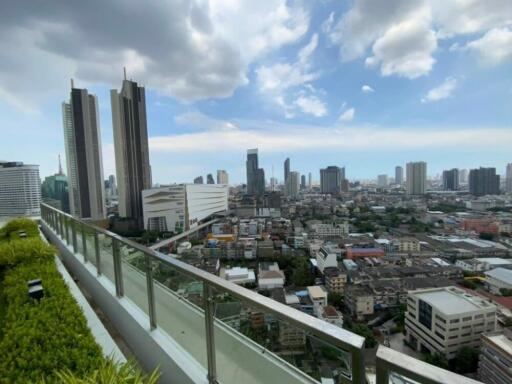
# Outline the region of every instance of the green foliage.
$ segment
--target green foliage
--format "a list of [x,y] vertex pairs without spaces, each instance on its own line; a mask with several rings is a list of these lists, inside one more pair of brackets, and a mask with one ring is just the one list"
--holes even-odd
[[428,363],[444,369],[448,369],[448,362],[446,358],[443,354],[436,352],[433,353],[428,355],[426,355],[425,361]]
[[29,238],[0,243],[0,266],[9,267],[15,266],[21,263],[32,262],[43,262],[53,260],[55,252],[53,247],[45,243],[41,239],[33,237],[35,238]]
[[367,325],[363,324],[351,324],[349,329],[349,324],[345,324],[349,330],[365,338],[365,348],[374,348],[377,344],[377,342],[373,333],[373,332]]
[[[72,371],[68,369],[57,373],[58,382],[62,384],[113,384],[117,383],[132,384],[156,384],[160,374],[156,368],[150,375],[143,375],[134,362],[132,361],[119,365],[112,361],[112,359],[106,359],[86,377],[82,378],[78,376]],[[44,380],[41,384],[45,384]]]
[[328,293],[328,304],[338,308],[340,307],[343,299],[343,296],[340,294],[332,292],[334,293]]
[[38,225],[34,221],[24,218],[18,218],[10,221],[3,227],[0,230],[0,240],[7,239],[19,239],[19,232],[25,232],[27,237],[39,237],[39,232]]
[[302,287],[309,286],[314,284],[314,278],[311,274],[309,266],[309,262],[307,258],[302,258],[298,257],[293,259],[292,260],[293,269],[292,276],[292,281],[295,286]]
[[461,285],[467,288],[474,290],[477,288],[477,284],[473,281],[469,280],[464,280],[460,282],[460,286]]
[[494,234],[490,233],[483,232],[479,234],[479,238],[483,240],[487,240],[491,241],[494,240],[495,236]]
[[504,288],[500,288],[500,294],[503,296],[512,296],[512,289]]
[[465,374],[468,373],[476,372],[478,366],[479,354],[479,350],[466,346],[459,349],[456,356],[454,360],[454,368],[457,373]]

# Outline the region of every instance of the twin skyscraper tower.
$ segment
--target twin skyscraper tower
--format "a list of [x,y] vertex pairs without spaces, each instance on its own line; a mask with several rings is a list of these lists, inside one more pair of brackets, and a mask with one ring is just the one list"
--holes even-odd
[[[106,219],[104,179],[102,161],[101,136],[97,97],[88,93],[87,89],[75,88],[72,80],[70,100],[62,104],[63,121],[66,155],[69,183],[70,211],[73,216],[95,220]],[[114,143],[120,217],[129,218],[135,221],[138,227],[142,227],[143,216],[141,194],[142,190],[151,188],[151,169],[149,161],[148,136],[144,87],[139,86],[136,82],[126,79],[126,71],[121,91],[111,90],[111,102]]]

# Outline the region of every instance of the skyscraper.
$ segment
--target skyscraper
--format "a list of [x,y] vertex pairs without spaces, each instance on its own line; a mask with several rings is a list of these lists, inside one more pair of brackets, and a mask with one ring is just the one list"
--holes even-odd
[[400,185],[404,184],[403,183],[403,167],[399,166],[396,166],[395,169],[395,184]]
[[247,177],[247,194],[252,195],[260,195],[264,194],[265,190],[265,177],[264,170],[258,167],[258,149],[247,149],[246,171]]
[[298,196],[300,184],[299,183],[300,178],[300,174],[299,172],[291,171],[287,180],[287,193],[288,197],[292,198],[296,198]]
[[87,89],[75,89],[72,81],[71,85],[70,102],[62,104],[63,123],[65,143],[67,166],[70,213],[74,216],[82,218],[90,218],[94,220],[104,219],[106,215],[104,184],[102,162],[101,139],[97,101],[96,96],[88,94]]
[[426,180],[427,166],[426,162],[410,162],[406,164],[406,178],[407,194],[412,195],[420,195],[425,194],[426,186]]
[[341,191],[341,182],[345,179],[345,175],[344,169],[336,166],[329,166],[326,168],[320,170],[321,193],[328,194],[339,194]]
[[291,159],[287,158],[284,163],[284,184],[286,185],[290,171],[290,160]]
[[485,168],[481,167],[478,169],[471,169],[469,173],[469,192],[476,196],[492,195],[496,195],[500,193],[500,176],[496,174],[496,168]]
[[460,184],[464,184],[468,183],[468,170],[466,169],[460,169],[459,172],[459,182]]
[[300,186],[301,189],[306,189],[306,177],[305,175],[301,175],[301,179]]
[[229,184],[229,179],[227,171],[223,170],[217,170],[217,184]]
[[146,116],[145,93],[144,87],[139,87],[137,83],[126,79],[126,71],[121,91],[111,90],[111,99],[115,155],[119,202],[119,216],[131,218],[142,228],[143,213],[141,191],[151,188],[151,172],[149,160],[148,137]]
[[506,192],[511,193],[512,191],[512,163],[508,163],[506,169]]
[[40,216],[41,188],[39,174],[39,165],[25,165],[21,162],[0,162],[0,216],[8,217],[25,216]]
[[455,168],[454,169],[448,170],[443,171],[443,188],[444,190],[448,190],[455,191],[459,189],[459,170]]
[[109,192],[111,196],[117,196],[117,188],[116,179],[115,175],[109,175],[109,180],[108,178],[109,184]]
[[215,182],[212,174],[207,174],[207,184],[215,184]]
[[199,176],[195,178],[193,182],[195,184],[203,184],[203,176]]
[[311,189],[312,187],[312,174],[310,171],[308,174],[308,188]]
[[380,187],[386,187],[388,184],[388,176],[385,174],[380,174],[382,175],[378,175],[377,181],[377,185]]

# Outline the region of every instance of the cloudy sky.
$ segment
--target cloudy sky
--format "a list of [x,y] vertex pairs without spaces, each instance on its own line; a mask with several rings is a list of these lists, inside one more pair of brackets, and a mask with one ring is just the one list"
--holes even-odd
[[123,65],[127,68],[128,76],[146,87],[150,150],[154,182],[166,183],[190,181],[195,177],[226,168],[233,182],[245,182],[245,149],[258,147],[267,176],[283,177],[283,160],[290,156],[292,169],[318,177],[319,168],[329,165],[344,165],[349,179],[368,179],[382,173],[393,174],[394,166],[413,160],[426,160],[430,176],[450,167],[496,166],[501,174],[507,162],[512,162],[512,0],[422,0],[284,1],[187,0],[149,1],[122,0],[48,1],[11,2],[0,11],[0,158],[40,164],[42,177],[56,172],[58,155],[64,152],[60,103],[69,97],[69,78],[75,78],[75,86],[86,88],[99,97],[105,176],[115,172],[109,90],[121,86]]

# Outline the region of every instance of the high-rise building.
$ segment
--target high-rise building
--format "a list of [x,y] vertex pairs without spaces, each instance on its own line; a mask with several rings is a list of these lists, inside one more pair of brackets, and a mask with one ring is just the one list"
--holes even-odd
[[425,194],[426,186],[426,180],[427,166],[426,162],[410,162],[406,164],[406,178],[407,194],[412,195],[420,195]]
[[469,192],[476,196],[492,195],[496,195],[500,193],[500,176],[496,174],[496,168],[485,168],[481,167],[478,169],[471,169],[469,173]]
[[468,170],[466,169],[460,169],[459,172],[459,184],[467,184],[468,182]]
[[301,189],[306,189],[306,177],[305,175],[301,175],[301,179],[300,186]]
[[146,115],[145,92],[144,87],[140,87],[136,82],[126,79],[126,73],[123,81],[121,91],[111,89],[111,99],[116,168],[118,188],[119,216],[133,219],[139,227],[142,227],[143,214],[141,194],[142,190],[151,188],[151,171],[149,159],[148,138]]
[[443,171],[443,189],[446,190],[455,191],[459,189],[459,170],[456,168],[452,169]]
[[215,182],[212,174],[207,174],[207,184],[215,184]]
[[511,193],[512,191],[512,163],[508,163],[506,169],[506,192]]
[[117,196],[117,188],[116,179],[115,175],[109,175],[109,179],[108,177],[109,183],[109,190],[110,188],[109,194],[112,196]]
[[310,171],[308,174],[308,188],[311,189],[312,187],[312,174]]
[[284,180],[285,186],[290,172],[290,160],[291,159],[287,158],[284,163]]
[[385,174],[380,174],[382,175],[378,175],[377,181],[377,185],[380,187],[384,187],[388,186],[388,176]]
[[229,179],[227,171],[223,170],[217,170],[217,184],[229,184]]
[[287,180],[286,188],[287,196],[291,198],[295,198],[298,196],[300,187],[300,174],[299,172],[291,171]]
[[248,149],[247,152],[246,170],[247,178],[247,194],[252,195],[262,195],[265,190],[265,177],[264,170],[258,167],[258,149]]
[[345,169],[335,166],[329,166],[326,168],[320,170],[321,193],[328,194],[339,194],[341,191],[341,186],[342,182],[345,178]]
[[21,162],[0,162],[0,216],[6,217],[29,216],[40,216],[41,191],[41,184],[39,176],[39,165],[25,165]]
[[102,162],[101,139],[98,110],[98,105],[96,96],[88,94],[87,89],[74,88],[73,81],[71,87],[70,102],[62,104],[63,121],[67,166],[70,213],[74,216],[82,218],[90,218],[94,220],[104,219],[106,215],[104,183]]
[[400,185],[404,184],[403,183],[403,167],[399,166],[396,166],[395,169],[395,184]]
[[67,177],[63,174],[57,173],[57,174],[46,177],[43,182],[41,186],[41,195],[43,202],[65,212],[69,213],[69,199],[68,182]]
[[203,176],[199,176],[195,178],[194,179],[193,183],[196,184],[203,184]]

